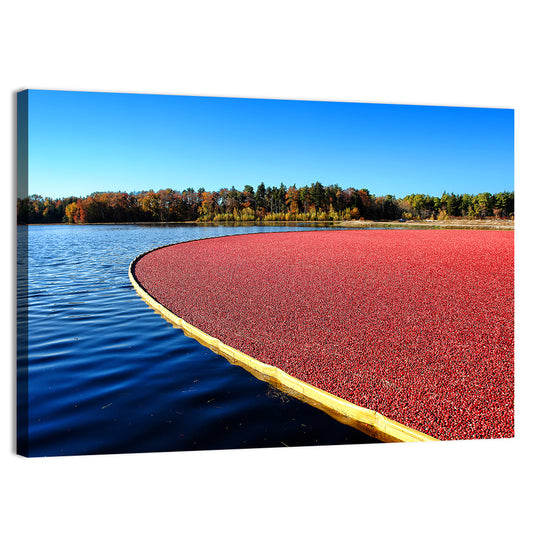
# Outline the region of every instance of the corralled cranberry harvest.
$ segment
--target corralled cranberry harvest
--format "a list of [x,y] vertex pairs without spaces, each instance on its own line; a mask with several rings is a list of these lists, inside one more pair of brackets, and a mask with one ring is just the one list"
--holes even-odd
[[147,253],[135,263],[133,273],[144,290],[179,317],[226,344],[314,386],[439,439],[501,438],[514,436],[514,232],[501,231],[409,230],[335,230],[325,231],[266,233],[222,237],[176,244]]

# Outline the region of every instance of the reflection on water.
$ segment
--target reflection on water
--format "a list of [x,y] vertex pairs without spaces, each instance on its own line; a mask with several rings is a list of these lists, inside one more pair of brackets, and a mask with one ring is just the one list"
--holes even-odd
[[[18,279],[18,373],[27,377],[27,391],[23,379],[18,385],[18,425],[20,450],[24,451],[24,437],[27,430],[27,453],[31,456],[91,454],[315,445],[377,442],[358,431],[335,421],[327,415],[272,388],[183,334],[151,310],[135,292],[128,279],[128,265],[137,255],[155,247],[182,241],[248,232],[309,230],[317,226],[285,225],[150,225],[32,226],[19,228],[19,251],[24,251],[26,235],[28,255],[19,254]],[[25,353],[29,356],[25,375]]]

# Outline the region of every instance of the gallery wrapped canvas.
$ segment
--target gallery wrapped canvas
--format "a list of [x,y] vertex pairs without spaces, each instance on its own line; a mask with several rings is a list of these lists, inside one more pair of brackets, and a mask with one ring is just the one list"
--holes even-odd
[[513,438],[514,425],[514,110],[506,109],[69,91],[27,90],[17,94],[18,197],[17,202],[17,452],[28,457],[380,443],[387,442]]

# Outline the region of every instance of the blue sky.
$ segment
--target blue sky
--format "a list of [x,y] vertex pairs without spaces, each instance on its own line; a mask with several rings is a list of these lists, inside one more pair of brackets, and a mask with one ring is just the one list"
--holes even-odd
[[500,109],[224,98],[30,90],[29,95],[29,193],[52,197],[85,196],[97,191],[135,191],[170,188],[180,191],[189,187],[217,190],[223,187],[241,189],[247,184],[255,187],[263,181],[266,186],[293,185],[298,187],[319,181],[323,184],[368,189],[377,196],[391,194],[397,197],[418,193],[440,196],[444,191],[459,193],[514,191],[514,110]]

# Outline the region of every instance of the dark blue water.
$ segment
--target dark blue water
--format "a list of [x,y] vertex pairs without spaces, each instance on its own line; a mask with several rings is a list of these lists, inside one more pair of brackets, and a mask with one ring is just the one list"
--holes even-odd
[[[272,388],[183,334],[150,309],[135,292],[128,278],[128,265],[140,253],[162,245],[194,239],[249,232],[307,230],[301,227],[176,225],[168,226],[118,225],[80,226],[45,225],[19,228],[18,309],[18,422],[19,452],[31,456],[46,456],[317,445],[378,442],[354,429],[339,423],[320,411]],[[26,236],[28,253],[24,256]]]

